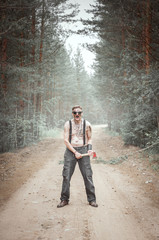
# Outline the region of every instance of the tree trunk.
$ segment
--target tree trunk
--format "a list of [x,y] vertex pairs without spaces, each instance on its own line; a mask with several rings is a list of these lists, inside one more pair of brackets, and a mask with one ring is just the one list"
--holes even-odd
[[[24,80],[21,74],[19,81],[20,81],[19,91],[17,93],[17,100],[19,97],[18,106],[17,119],[18,121],[18,117],[24,120],[24,99],[23,101],[24,95]],[[20,122],[22,123],[19,123],[17,135],[17,142],[18,146],[22,146],[24,141],[24,134],[25,134],[23,129],[23,125],[24,123]],[[24,34],[25,33],[21,32],[21,38],[20,55],[19,53],[20,57],[20,67],[24,68],[24,49],[23,51],[24,45]]]
[[[36,83],[34,75],[34,73],[33,72],[32,77],[34,81],[32,81],[31,86],[32,93],[31,94],[31,99],[32,107],[29,115],[29,119],[32,119],[31,124],[31,131],[33,139],[33,141],[36,137],[36,134],[37,130],[35,124],[34,124],[36,121],[36,95],[35,91],[36,87]],[[33,41],[35,41],[35,37],[36,27],[35,28],[36,20],[36,12],[35,8],[32,8],[32,27],[31,31],[32,33],[32,37]],[[32,62],[33,67],[35,64],[35,42],[33,42],[32,49],[31,48]]]
[[5,71],[7,63],[6,64],[7,56],[7,51],[6,53],[7,49],[7,40],[5,37],[2,42],[2,66],[1,64],[2,68],[2,74],[1,78],[2,76],[2,82],[3,80],[2,85],[4,93],[5,96],[7,91],[7,86],[5,74]]
[[151,23],[151,13],[150,4],[150,0],[146,0],[145,5],[146,3],[146,10],[145,8],[146,14],[145,13],[146,17],[145,30],[145,64],[146,74],[148,74],[150,69],[150,43],[151,37],[150,39]]
[[[42,3],[42,11],[41,24],[41,28],[40,43],[39,58],[39,62],[40,66],[39,71],[39,75],[41,75],[42,71],[41,65],[43,56],[43,46],[44,30],[44,8],[45,0],[43,0]],[[39,114],[40,116],[42,113],[42,96],[41,92],[43,85],[42,87],[42,82],[40,78],[38,81],[38,88],[40,92],[37,95],[37,111]]]

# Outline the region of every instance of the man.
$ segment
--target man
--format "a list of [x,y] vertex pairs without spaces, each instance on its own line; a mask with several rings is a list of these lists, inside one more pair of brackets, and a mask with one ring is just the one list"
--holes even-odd
[[[96,202],[95,190],[92,178],[92,171],[90,163],[90,157],[93,152],[92,149],[92,138],[91,140],[92,133],[92,129],[90,123],[82,118],[82,107],[78,105],[72,108],[72,112],[73,118],[72,120],[66,122],[64,128],[64,142],[66,146],[66,150],[64,156],[63,179],[62,189],[61,194],[61,201],[57,206],[58,208],[63,207],[68,204],[70,195],[70,181],[75,169],[76,164],[78,161],[79,168],[83,177],[87,196],[87,199],[90,205],[94,207],[98,207],[97,203]],[[81,157],[83,156],[81,155],[86,153],[90,154],[87,156]]]

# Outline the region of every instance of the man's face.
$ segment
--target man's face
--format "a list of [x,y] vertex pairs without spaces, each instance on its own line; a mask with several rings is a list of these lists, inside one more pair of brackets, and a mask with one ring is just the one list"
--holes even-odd
[[75,108],[72,112],[72,114],[74,118],[74,120],[78,121],[79,122],[81,120],[82,116],[82,110],[79,108]]

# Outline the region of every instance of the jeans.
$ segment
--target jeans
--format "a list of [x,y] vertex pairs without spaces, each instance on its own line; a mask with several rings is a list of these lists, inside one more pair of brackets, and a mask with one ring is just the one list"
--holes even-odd
[[[74,153],[73,153],[68,149],[66,149],[64,156],[64,161],[63,174],[62,172],[63,178],[62,189],[61,194],[61,198],[59,199],[69,201],[70,193],[70,181],[75,169],[76,164],[78,161],[79,168],[83,177],[86,191],[87,197],[88,202],[95,201],[96,201],[95,190],[95,189],[92,178],[92,171],[90,163],[90,157],[88,156],[83,157],[80,159],[76,159]],[[87,146],[84,146],[80,147],[74,147],[76,151],[80,152],[81,154],[86,153],[87,153]]]

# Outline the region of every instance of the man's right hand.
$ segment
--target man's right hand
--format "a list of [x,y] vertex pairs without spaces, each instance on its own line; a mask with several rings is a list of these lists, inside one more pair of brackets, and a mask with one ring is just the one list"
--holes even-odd
[[76,151],[75,153],[75,157],[78,159],[82,158],[82,155],[80,153]]

